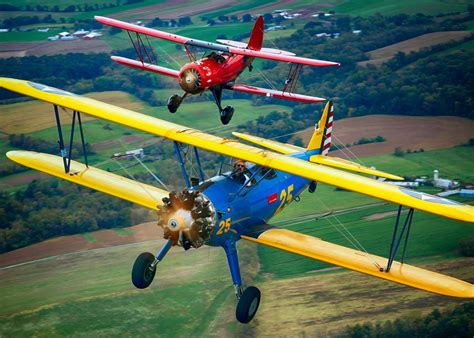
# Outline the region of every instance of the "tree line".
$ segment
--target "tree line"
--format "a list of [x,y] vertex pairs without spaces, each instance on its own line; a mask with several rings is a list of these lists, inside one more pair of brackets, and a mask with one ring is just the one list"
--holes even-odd
[[132,211],[133,204],[68,182],[60,182],[56,180],[43,180],[30,183],[25,190],[10,194],[0,191],[0,253],[16,249],[54,237],[62,235],[69,235],[109,228],[129,226],[143,221],[143,215]]
[[424,337],[428,338],[463,337],[469,338],[474,336],[474,302],[459,305],[442,311],[435,309],[429,314],[425,316],[413,315],[386,321],[384,323],[380,322],[375,323],[369,322],[348,327],[345,330],[340,336],[344,337],[361,338],[382,337],[396,338],[397,337]]

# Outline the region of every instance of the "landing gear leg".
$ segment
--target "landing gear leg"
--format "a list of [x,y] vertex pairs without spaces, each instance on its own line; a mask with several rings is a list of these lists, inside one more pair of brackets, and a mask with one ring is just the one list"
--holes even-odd
[[234,108],[231,106],[227,106],[223,109],[221,105],[222,88],[217,88],[219,89],[211,89],[215,102],[218,107],[220,112],[220,116],[222,124],[227,125],[230,121],[232,118],[234,112]]
[[242,285],[237,252],[234,242],[227,242],[224,247],[226,253],[229,266],[232,277],[234,288],[238,302],[236,309],[236,317],[239,322],[244,323],[248,323],[254,318],[259,306],[261,294],[258,288],[251,286],[243,290]]
[[179,96],[178,94],[172,95],[168,100],[167,105],[168,109],[171,113],[175,113],[184,99],[188,94],[186,91],[183,95],[184,96]]
[[145,252],[139,255],[135,261],[132,270],[132,282],[134,286],[140,289],[145,289],[150,285],[154,278],[156,271],[156,267],[159,262],[163,259],[173,244],[168,239],[156,256],[148,252]]

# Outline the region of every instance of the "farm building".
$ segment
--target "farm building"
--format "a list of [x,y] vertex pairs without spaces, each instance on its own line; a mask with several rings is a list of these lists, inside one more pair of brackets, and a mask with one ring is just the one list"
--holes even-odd
[[433,174],[433,186],[443,189],[447,190],[449,189],[453,189],[459,186],[459,182],[447,179],[443,179],[439,177],[439,171],[434,169]]

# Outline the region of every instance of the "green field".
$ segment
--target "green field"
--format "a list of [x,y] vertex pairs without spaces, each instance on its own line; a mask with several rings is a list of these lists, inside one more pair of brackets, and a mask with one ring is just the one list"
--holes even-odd
[[[237,326],[233,319],[234,296],[227,270],[225,255],[219,248],[204,248],[186,252],[175,248],[160,265],[153,287],[143,291],[135,290],[130,282],[130,267],[136,255],[143,251],[155,251],[163,240],[96,250],[63,256],[7,270],[0,270],[0,277],[2,281],[0,336],[38,335],[43,336],[71,335],[79,333],[85,336],[105,335],[110,336],[143,336],[155,332],[162,336],[171,336],[179,331],[182,336],[209,334],[225,325],[226,331],[234,331]],[[241,261],[249,266],[245,274],[249,281],[255,273],[255,262],[248,261],[249,257],[255,254],[255,246],[244,248],[249,253],[241,255]],[[196,317],[191,313],[200,313]]]
[[347,0],[331,8],[333,10],[337,13],[342,13],[354,16],[369,16],[378,13],[385,15],[393,15],[402,13],[411,14],[422,13],[428,15],[435,15],[443,13],[466,12],[468,4],[472,3],[471,1],[465,0],[442,1],[432,0],[419,0],[415,2],[408,0],[387,0],[383,1],[375,0]]

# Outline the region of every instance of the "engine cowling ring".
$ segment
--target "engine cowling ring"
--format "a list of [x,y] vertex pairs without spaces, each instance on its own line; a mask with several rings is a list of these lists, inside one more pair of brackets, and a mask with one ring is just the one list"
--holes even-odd
[[172,245],[180,245],[187,249],[191,247],[198,248],[206,243],[210,238],[215,227],[216,217],[216,212],[212,203],[205,195],[198,191],[190,191],[186,189],[180,192],[171,191],[168,197],[163,198],[164,205],[159,208],[158,215],[158,226],[163,227],[164,238],[171,240]]

